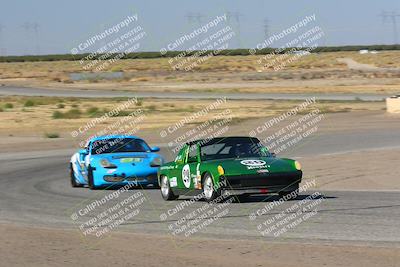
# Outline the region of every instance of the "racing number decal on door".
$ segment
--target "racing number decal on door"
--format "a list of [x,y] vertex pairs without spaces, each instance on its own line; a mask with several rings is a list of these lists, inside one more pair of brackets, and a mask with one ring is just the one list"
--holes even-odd
[[182,179],[185,187],[188,188],[190,187],[190,168],[188,164],[186,164],[182,169]]

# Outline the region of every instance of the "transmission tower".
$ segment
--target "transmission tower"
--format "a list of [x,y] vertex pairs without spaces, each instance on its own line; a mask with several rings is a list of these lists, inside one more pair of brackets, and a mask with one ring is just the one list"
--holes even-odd
[[2,45],[3,45],[3,40],[2,36],[3,37],[2,33],[4,28],[5,28],[4,25],[0,24],[0,56],[1,56],[5,53],[3,53],[5,49]]
[[397,21],[398,23],[397,18],[400,17],[400,14],[394,11],[389,12],[385,11],[382,11],[379,15],[382,19],[383,23],[390,22],[392,25],[393,32],[393,36],[394,44],[397,44],[398,42],[398,38]]
[[35,22],[31,24],[31,26],[35,36],[36,50],[37,51],[35,51],[37,55],[40,54],[39,37],[39,33],[40,25],[36,22]]
[[264,19],[263,30],[264,28],[264,36],[265,40],[267,40],[269,36],[269,21],[266,17],[266,19]]
[[195,22],[195,15],[192,13],[188,13],[185,17],[187,20],[189,24],[191,24]]
[[30,49],[28,48],[32,47],[30,45],[31,41],[30,39],[30,35],[32,27],[30,23],[28,22],[24,22],[21,26],[21,27],[25,32],[26,44],[29,46],[25,47],[25,54],[29,54],[30,53]]

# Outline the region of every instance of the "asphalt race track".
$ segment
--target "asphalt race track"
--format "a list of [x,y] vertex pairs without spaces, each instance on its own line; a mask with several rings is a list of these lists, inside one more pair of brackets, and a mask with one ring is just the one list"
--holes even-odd
[[[102,190],[92,191],[87,188],[71,188],[68,178],[67,164],[72,150],[61,150],[45,152],[28,152],[9,154],[0,154],[0,177],[1,181],[0,196],[0,222],[60,228],[78,228],[81,220],[73,221],[70,216],[90,202],[116,191],[114,190]],[[316,198],[313,201],[323,198],[317,208],[318,213],[279,237],[281,239],[289,240],[330,242],[336,240],[347,242],[370,242],[386,244],[400,241],[399,223],[400,213],[400,196],[398,192],[338,191],[323,191],[322,197]],[[248,216],[273,201],[278,200],[278,196],[253,196],[241,203],[233,202],[227,207],[228,213],[197,233],[196,236],[212,236],[216,238],[227,238],[232,239],[239,238],[254,239],[274,237],[262,237],[257,229],[257,225],[311,195],[315,191],[308,191],[302,193],[298,199],[286,202],[276,207],[265,215],[259,216],[253,221]],[[171,233],[169,226],[187,214],[205,205],[203,201],[193,202],[182,210],[162,220],[160,216],[183,202],[181,199],[166,203],[161,197],[158,189],[143,189],[139,188],[122,193],[119,198],[127,198],[137,192],[142,192],[146,200],[140,207],[140,214],[133,219],[119,226],[119,230],[125,231],[147,233]],[[299,151],[297,156],[301,156],[303,152]],[[303,153],[308,154],[311,148]],[[109,206],[116,202],[110,201]],[[351,149],[351,145],[345,146]],[[223,204],[213,204],[217,206]]]

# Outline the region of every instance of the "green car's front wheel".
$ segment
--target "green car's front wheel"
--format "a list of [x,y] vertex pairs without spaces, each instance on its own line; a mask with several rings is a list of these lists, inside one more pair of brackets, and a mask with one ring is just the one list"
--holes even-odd
[[203,180],[203,193],[204,199],[208,202],[212,201],[218,197],[219,195],[220,197],[220,190],[215,188],[212,176],[208,173],[206,173]]
[[160,182],[161,194],[164,200],[174,200],[178,198],[179,196],[174,194],[171,189],[170,184],[168,180],[167,176],[161,176]]

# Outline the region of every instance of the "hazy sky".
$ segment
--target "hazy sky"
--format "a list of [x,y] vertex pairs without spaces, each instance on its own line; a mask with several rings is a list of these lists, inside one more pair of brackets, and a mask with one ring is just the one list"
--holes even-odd
[[[54,0],[0,0],[0,54],[5,55],[70,53],[71,49],[92,36],[118,23],[129,15],[138,14],[139,19],[137,23],[145,30],[146,36],[140,43],[140,51],[157,51],[183,34],[190,32],[198,26],[208,22],[211,18],[224,13],[238,14],[238,20],[233,16],[228,23],[235,32],[235,36],[229,47],[252,47],[265,39],[264,28],[264,20],[268,18],[270,34],[278,33],[297,22],[307,15],[316,14],[315,24],[321,27],[326,34],[320,45],[390,44],[394,43],[394,36],[390,19],[385,24],[378,15],[383,11],[394,11],[400,13],[400,0],[287,0],[273,1],[251,0],[157,0],[144,0],[140,1],[130,0],[109,1],[99,0],[70,0],[66,1]],[[188,20],[191,14],[202,14],[199,21],[195,18]],[[400,17],[397,17],[399,32],[400,36]]]

